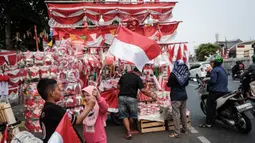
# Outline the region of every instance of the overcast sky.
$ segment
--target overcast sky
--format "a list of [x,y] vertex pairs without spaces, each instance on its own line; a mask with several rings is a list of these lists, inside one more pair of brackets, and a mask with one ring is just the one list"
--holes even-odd
[[219,32],[219,40],[225,40],[225,36],[229,40],[235,39],[239,38],[244,41],[246,40],[255,39],[255,0],[179,0],[174,10],[173,15],[173,20],[179,20],[184,22],[180,24],[178,29],[178,33],[174,40],[175,41],[185,41],[189,42],[189,46],[192,50],[194,45],[199,45],[200,43],[215,42],[215,34]]

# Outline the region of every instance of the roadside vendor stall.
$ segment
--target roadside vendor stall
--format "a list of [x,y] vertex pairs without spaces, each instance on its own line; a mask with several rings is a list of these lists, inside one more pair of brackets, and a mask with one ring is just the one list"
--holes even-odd
[[[14,61],[20,63],[19,68],[11,68],[9,75],[10,80],[13,85],[19,85],[18,95],[24,96],[24,101],[25,109],[24,113],[26,120],[25,124],[28,130],[32,132],[41,132],[39,121],[40,112],[43,107],[44,101],[39,95],[36,89],[36,84],[40,78],[52,78],[58,80],[63,88],[63,98],[58,104],[78,115],[83,110],[85,105],[80,94],[82,88],[88,85],[93,85],[98,86],[102,96],[105,98],[110,107],[108,111],[112,113],[118,113],[118,91],[117,86],[119,78],[125,73],[133,69],[134,64],[128,61],[113,56],[108,50],[120,25],[125,27],[134,32],[156,41],[160,46],[162,51],[160,55],[145,65],[143,72],[142,78],[145,85],[157,94],[157,101],[154,101],[139,92],[138,96],[139,104],[139,117],[141,132],[161,131],[166,129],[165,125],[165,121],[171,109],[170,89],[165,86],[173,66],[175,60],[183,60],[188,65],[188,49],[185,42],[181,42],[175,43],[171,42],[175,35],[180,21],[171,21],[172,11],[177,2],[167,2],[145,3],[141,2],[133,3],[120,3],[106,2],[103,4],[99,3],[81,2],[68,2],[64,3],[52,2],[46,2],[48,9],[49,16],[50,36],[56,42],[45,45],[43,52],[34,52],[12,53],[16,57]],[[144,130],[144,125],[153,129],[155,124],[163,125],[158,129],[154,129]],[[9,91],[8,95],[10,99],[14,98],[14,92]],[[0,65],[7,57],[0,55]],[[152,122],[154,126],[145,125]],[[6,59],[12,62],[11,56]],[[8,90],[14,90],[14,89],[8,86]],[[3,74],[9,74],[5,70]],[[18,75],[19,79],[15,79]]]

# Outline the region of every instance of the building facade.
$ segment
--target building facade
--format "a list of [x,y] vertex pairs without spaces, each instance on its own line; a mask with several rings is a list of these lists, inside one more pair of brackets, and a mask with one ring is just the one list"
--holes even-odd
[[252,41],[247,41],[239,43],[236,45],[236,58],[242,58],[251,57],[254,53],[255,44],[255,40],[250,40]]

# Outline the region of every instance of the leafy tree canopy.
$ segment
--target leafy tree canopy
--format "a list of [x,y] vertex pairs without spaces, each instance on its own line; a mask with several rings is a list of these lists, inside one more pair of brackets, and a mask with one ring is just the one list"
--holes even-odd
[[219,50],[220,46],[215,44],[208,43],[206,44],[202,44],[198,47],[199,48],[195,50],[197,59],[199,61],[203,61],[207,59],[205,58],[210,56],[208,55],[212,55],[217,54],[215,53]]
[[[47,32],[49,32],[48,21],[48,11],[45,3],[44,0],[1,0],[4,1],[0,3],[0,48],[9,49],[16,49],[23,45],[19,42],[22,41],[24,47],[25,46],[26,47],[33,43],[34,44],[30,46],[35,48],[35,41],[33,40],[34,32],[34,25],[38,26],[37,27],[37,32],[39,33],[43,31],[43,30],[47,30]],[[21,39],[20,40],[17,45],[17,39]],[[50,0],[53,1],[60,1],[60,0]],[[17,36],[18,35],[21,37],[17,38]],[[71,0],[66,0],[67,1],[73,1]],[[61,1],[66,1],[62,0]]]

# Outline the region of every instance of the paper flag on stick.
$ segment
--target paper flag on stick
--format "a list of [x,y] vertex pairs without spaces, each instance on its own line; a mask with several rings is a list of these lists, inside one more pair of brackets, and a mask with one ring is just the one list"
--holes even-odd
[[48,46],[52,47],[53,45],[53,41],[51,40],[48,44]]
[[80,38],[86,41],[87,37],[85,36],[80,36]]

